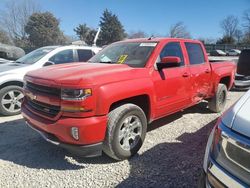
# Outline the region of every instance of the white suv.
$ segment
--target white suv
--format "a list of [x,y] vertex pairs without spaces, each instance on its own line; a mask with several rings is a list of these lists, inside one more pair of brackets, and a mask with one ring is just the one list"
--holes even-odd
[[23,82],[23,78],[25,74],[29,71],[37,69],[46,66],[56,64],[68,63],[73,62],[87,62],[90,58],[101,50],[101,48],[93,46],[94,47],[84,46],[77,46],[71,45],[69,46],[51,46],[43,47],[33,51],[17,60],[11,63],[6,63],[0,64],[0,113],[3,115],[15,115],[20,113],[21,102],[23,97],[22,90]]

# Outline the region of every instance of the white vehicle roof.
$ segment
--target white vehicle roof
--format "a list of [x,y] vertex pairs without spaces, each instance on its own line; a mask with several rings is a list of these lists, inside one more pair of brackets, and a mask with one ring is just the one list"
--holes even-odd
[[52,47],[53,49],[53,47],[58,50],[61,51],[61,50],[72,49],[85,49],[94,51],[95,53],[99,52],[102,48],[95,46],[89,46],[73,45],[69,45],[65,46],[46,46],[41,48],[48,48]]

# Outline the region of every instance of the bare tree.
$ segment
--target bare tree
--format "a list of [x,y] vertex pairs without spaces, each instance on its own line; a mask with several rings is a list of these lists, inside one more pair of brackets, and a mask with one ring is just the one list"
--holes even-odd
[[244,10],[243,17],[243,27],[245,32],[244,35],[244,40],[246,43],[250,43],[250,9],[249,9],[245,11]]
[[148,35],[144,32],[142,31],[139,31],[135,32],[131,32],[128,37],[129,38],[131,39],[136,38],[144,38]]
[[5,8],[1,11],[0,16],[0,23],[2,26],[6,31],[14,43],[17,40],[24,40],[27,36],[27,35],[24,28],[27,23],[30,16],[35,12],[39,12],[39,10],[40,10],[38,5],[35,1],[31,0],[21,0],[17,1],[15,0],[11,0],[6,2]]
[[222,29],[224,36],[231,38],[235,37],[236,31],[238,30],[239,22],[238,18],[232,15],[230,15],[225,18],[225,19],[221,21],[220,25]]
[[172,38],[191,38],[191,36],[189,32],[188,32],[186,27],[183,22],[177,22],[177,23],[171,26],[170,29],[169,36]]

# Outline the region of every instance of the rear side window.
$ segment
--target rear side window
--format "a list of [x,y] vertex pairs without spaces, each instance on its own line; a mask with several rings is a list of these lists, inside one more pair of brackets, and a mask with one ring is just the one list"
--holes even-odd
[[49,61],[51,61],[55,63],[56,64],[60,64],[74,62],[73,51],[74,50],[65,50],[60,52],[59,52],[50,58]]
[[184,64],[184,62],[182,50],[179,42],[171,42],[167,44],[166,45],[163,49],[160,54],[160,58],[162,59],[163,57],[172,56],[176,56],[180,58],[181,60],[181,61],[180,65],[183,66]]
[[94,54],[91,50],[88,50],[81,49],[77,50],[77,51],[80,63],[81,62],[85,62],[89,60]]
[[186,42],[185,45],[186,48],[188,53],[189,59],[190,64],[192,65],[201,64],[205,62],[205,59],[203,51],[201,45],[197,43],[192,43]]

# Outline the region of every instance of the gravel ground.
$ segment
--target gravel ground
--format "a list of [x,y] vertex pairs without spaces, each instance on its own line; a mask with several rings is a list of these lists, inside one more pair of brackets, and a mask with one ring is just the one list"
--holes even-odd
[[[202,165],[203,156],[208,135],[217,119],[220,114],[211,113],[206,108],[206,103],[200,103],[199,105],[154,122],[149,127],[145,142],[138,155],[134,156],[132,159],[119,162],[114,161],[105,156],[94,158],[81,159],[73,156],[64,150],[50,144],[45,141],[35,132],[26,126],[23,120],[18,116],[10,118],[0,116],[0,187],[103,187],[196,187]],[[233,104],[245,92],[230,92],[227,107]]]

